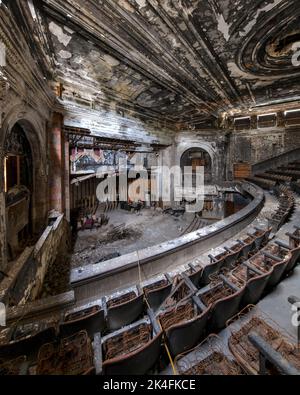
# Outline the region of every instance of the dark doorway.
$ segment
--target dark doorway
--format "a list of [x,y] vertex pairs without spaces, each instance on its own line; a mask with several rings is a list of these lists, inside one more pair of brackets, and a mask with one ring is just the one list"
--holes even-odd
[[7,231],[9,258],[13,259],[23,250],[32,234],[32,205],[33,183],[33,165],[31,147],[24,130],[19,124],[16,124],[8,134],[6,138],[5,147],[4,175],[6,199]]
[[212,161],[210,156],[208,152],[203,149],[199,148],[192,148],[184,152],[184,153],[181,158],[180,165],[182,170],[184,170],[184,167],[190,166],[193,170],[193,172],[196,171],[196,167],[199,166],[203,166],[204,168],[204,178],[205,184],[209,184],[212,183]]

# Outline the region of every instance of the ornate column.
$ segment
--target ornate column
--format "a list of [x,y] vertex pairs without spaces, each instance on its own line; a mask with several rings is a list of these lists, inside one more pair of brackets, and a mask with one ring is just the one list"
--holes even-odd
[[49,135],[49,158],[50,162],[49,175],[49,208],[50,210],[54,209],[61,213],[65,212],[65,160],[64,151],[65,147],[63,133],[63,116],[58,113],[54,113]]
[[64,135],[64,143],[65,147],[64,151],[65,159],[65,176],[64,180],[65,184],[65,210],[66,218],[70,223],[70,155],[69,142],[68,135]]

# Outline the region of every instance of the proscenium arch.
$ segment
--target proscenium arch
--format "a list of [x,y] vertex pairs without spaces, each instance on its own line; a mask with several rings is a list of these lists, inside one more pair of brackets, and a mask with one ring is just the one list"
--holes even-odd
[[212,178],[211,182],[213,183],[217,183],[219,179],[218,178],[218,168],[217,153],[216,151],[210,143],[202,142],[197,142],[193,143],[189,142],[180,142],[177,147],[176,151],[175,162],[179,167],[181,163],[181,159],[185,152],[186,152],[192,149],[195,150],[199,149],[208,153],[210,157],[211,163]]
[[[195,148],[191,148],[187,149],[181,156],[180,163],[181,170],[184,171],[184,168],[187,166],[191,167],[193,163],[193,160],[200,160],[205,162],[204,169],[204,180],[206,184],[210,184],[212,181],[212,159],[210,155],[207,151],[202,148],[197,147]],[[198,162],[197,166],[203,166],[203,164]]]

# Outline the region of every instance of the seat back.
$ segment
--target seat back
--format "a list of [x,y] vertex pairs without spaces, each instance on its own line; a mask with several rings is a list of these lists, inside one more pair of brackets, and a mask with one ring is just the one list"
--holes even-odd
[[159,288],[149,291],[145,292],[145,297],[149,305],[153,310],[157,310],[159,307],[169,295],[171,291],[172,287],[172,283],[168,283],[168,284]]
[[271,275],[271,272],[269,272],[252,278],[247,281],[246,288],[243,297],[241,301],[241,305],[240,307],[242,308],[248,305],[254,305],[259,302],[267,285],[269,279]]
[[215,261],[209,264],[204,267],[202,273],[199,283],[200,286],[204,286],[210,283],[210,276],[215,273],[218,273],[223,265],[224,263],[224,258],[222,258],[220,259]]
[[93,306],[93,307],[80,311],[76,312],[75,314],[67,315],[64,321],[60,324],[59,329],[60,335],[63,337],[70,336],[82,330],[86,330],[88,334],[91,339],[93,338],[95,333],[99,332],[103,332],[106,326],[104,310],[99,307],[101,306]]
[[169,349],[173,357],[174,357],[194,347],[205,338],[206,333],[206,329],[209,316],[209,308],[206,311],[202,313],[193,320],[177,324],[171,327],[166,331],[166,335]]
[[226,326],[226,322],[238,312],[243,295],[245,291],[245,287],[227,297],[221,299],[214,303],[214,304],[211,308],[211,315],[209,323],[209,327],[212,332],[217,331],[222,329]]
[[15,340],[8,342],[10,343],[0,345],[0,359],[9,357],[11,359],[14,357],[21,355],[30,355],[37,354],[39,349],[43,344],[51,342],[56,338],[56,331],[55,327],[49,327],[32,336],[29,336],[19,340]]
[[155,364],[159,360],[162,338],[162,332],[160,332],[149,342],[144,346],[137,350],[129,354],[108,360],[103,363],[102,367],[104,375],[143,375],[147,373]]
[[107,326],[110,331],[116,330],[135,321],[142,314],[144,307],[144,302],[143,297],[144,299],[143,293],[135,298],[125,303],[120,304],[112,307],[107,307]]

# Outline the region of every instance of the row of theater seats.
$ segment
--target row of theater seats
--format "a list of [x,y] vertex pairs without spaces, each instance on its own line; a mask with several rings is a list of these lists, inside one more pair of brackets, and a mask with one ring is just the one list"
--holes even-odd
[[[299,348],[295,338],[292,337],[270,317],[258,309],[251,305],[249,305],[236,316],[228,322],[228,336],[221,338],[213,334],[208,336],[203,342],[192,350],[177,356],[175,359],[175,366],[179,374],[188,375],[300,375],[300,357]],[[287,299],[292,304],[299,303],[299,298],[291,297]],[[228,350],[226,347],[225,342],[228,344]]]
[[247,181],[251,182],[259,186],[264,189],[269,190],[275,189],[277,182],[273,180],[260,177],[256,176],[251,176],[253,177],[247,177],[246,180]]
[[226,326],[227,321],[246,306],[255,304],[279,283],[283,279],[293,271],[299,260],[300,255],[299,230],[298,227],[293,234],[288,234],[290,243],[288,244],[280,240],[269,243],[247,260],[240,261],[241,255],[227,266],[223,259],[223,270],[218,271],[216,275],[212,277],[209,285],[199,288],[199,283],[193,284],[185,277],[185,282],[193,292],[189,295],[180,300],[175,298],[174,306],[168,307],[158,312],[158,317],[163,327],[169,348],[173,356],[180,355],[188,349],[192,349],[196,345],[210,333],[216,333]]
[[[300,187],[297,182],[291,182],[294,180],[300,179],[297,174],[300,173],[300,164],[297,162],[292,165],[288,166],[277,170],[272,170],[258,174],[253,177],[248,177],[247,180],[256,184],[265,189],[273,190],[279,201],[279,206],[277,212],[269,219],[269,223],[272,227],[274,232],[278,231],[281,226],[288,220],[295,206],[295,200],[292,189],[300,192]],[[296,166],[299,170],[295,170],[292,166]]]
[[292,177],[291,176],[281,175],[265,172],[266,173],[261,173],[256,175],[257,178],[274,181],[276,183],[289,183],[292,181]]
[[[45,370],[44,344],[58,349],[57,353],[65,359],[63,350],[67,347],[65,342],[72,344],[79,341],[85,344],[86,361],[93,357],[92,369],[79,370],[77,374],[92,372],[110,374],[132,373],[143,374],[153,367],[162,354],[163,334],[173,357],[193,347],[209,333],[219,331],[236,311],[247,303],[255,303],[263,293],[262,281],[268,288],[275,284],[279,277],[279,263],[266,272],[258,268],[258,257],[254,254],[267,244],[271,230],[257,229],[229,248],[225,248],[224,253],[211,257],[211,263],[207,265],[190,265],[186,271],[172,278],[170,274],[165,274],[158,280],[148,282],[103,299],[101,304],[87,307],[66,313],[59,322],[52,326],[48,323],[36,324],[34,328],[18,328],[7,336],[9,343],[0,345],[0,359],[19,358],[20,350],[27,359],[27,366],[35,366],[36,370],[29,371],[39,374]],[[278,253],[291,248],[291,258],[285,272],[291,271],[297,260],[296,249],[281,244]],[[51,365],[51,353],[46,364],[52,373],[56,367]],[[266,251],[262,256],[273,260],[265,254],[278,254],[273,249],[270,253]],[[76,372],[70,366],[70,372]],[[251,262],[245,262],[250,257]]]
[[293,182],[291,185],[294,191],[299,195],[300,195],[300,183],[299,181],[297,182]]
[[295,205],[295,200],[294,195],[292,191],[288,186],[284,185],[280,185],[274,190],[277,196],[279,201],[279,205],[276,212],[269,221],[269,223],[272,227],[274,232],[281,228],[282,225],[288,220],[292,213]]
[[247,180],[256,184],[262,187],[262,188],[270,190],[275,188],[279,184],[285,183],[289,184],[292,182],[297,182],[300,178],[300,165],[299,161],[295,161],[283,166],[274,169],[268,170],[262,173],[255,174],[254,176],[246,178]]
[[[220,331],[226,324],[228,320],[247,305],[256,303],[288,274],[292,272],[299,259],[300,251],[298,228],[294,234],[289,234],[290,244],[288,245],[279,240],[272,244],[268,244],[271,228],[265,230],[257,229],[229,248],[225,247],[224,252],[215,256],[210,256],[211,262],[207,265],[202,264],[190,265],[188,269],[172,280],[169,274],[159,281],[147,285],[143,290],[149,307],[147,317],[107,335],[102,338],[102,372],[107,374],[134,373],[142,374],[148,371],[160,357],[162,350],[162,338],[163,334],[169,350],[173,358],[192,348],[209,334]],[[293,196],[287,188],[279,186],[279,194],[280,206],[277,213],[286,220],[293,205]]]

